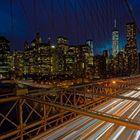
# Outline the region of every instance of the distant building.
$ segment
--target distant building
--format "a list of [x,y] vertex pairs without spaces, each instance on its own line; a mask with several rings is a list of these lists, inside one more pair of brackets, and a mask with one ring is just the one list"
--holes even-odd
[[109,57],[109,51],[107,50],[103,50],[103,52],[102,56],[104,57],[106,65],[106,69],[105,67],[106,71],[106,75],[107,75],[109,70],[108,69]]
[[114,28],[112,34],[112,56],[114,57],[118,54],[119,50],[119,31],[117,30],[116,21],[115,19],[114,24]]
[[126,76],[127,75],[127,71],[126,66],[127,68],[126,58],[125,60],[126,56],[126,55],[124,51],[120,51],[115,58],[115,71],[114,69],[115,73],[115,76]]
[[104,56],[100,55],[97,55],[93,57],[93,77],[96,78],[106,78],[107,74],[106,65],[106,60]]
[[108,77],[115,77],[116,75],[116,69],[115,60],[112,58],[110,58],[107,65],[107,73]]
[[78,47],[73,45],[69,45],[69,46],[66,57],[65,56],[66,60],[66,74],[70,77],[74,77],[75,79],[76,75],[76,74],[78,70],[77,67],[78,69],[77,65],[78,63],[77,59],[78,61],[77,57],[78,59]]
[[94,56],[93,44],[93,40],[87,40],[86,43],[90,48],[91,50],[91,55]]
[[85,78],[91,79],[93,78],[92,73],[93,75],[93,68],[92,70],[93,66],[93,55],[91,50],[91,46],[87,45],[89,44],[86,44],[78,46],[79,48],[79,50],[78,57],[79,55],[78,59],[80,71],[79,73],[81,73],[81,76]]
[[57,54],[56,53],[57,57],[57,73],[61,75],[61,74],[65,74],[66,70],[66,55],[69,47],[68,44],[68,39],[65,37],[61,36],[57,38],[57,46],[56,50]]
[[23,52],[18,51],[14,51],[13,54],[13,59],[14,63],[13,67],[13,71],[12,75],[13,73],[13,78],[20,79],[22,79],[24,75],[24,63],[23,56]]
[[0,78],[10,78],[11,71],[10,62],[10,57],[11,59],[10,54],[11,56],[10,51],[10,42],[5,38],[6,37],[0,36]]
[[31,77],[36,73],[35,70],[35,57],[36,55],[35,50],[36,46],[34,42],[31,43],[31,45],[26,42],[24,44],[24,57],[23,55],[24,63],[24,73],[25,77]]
[[86,46],[87,44],[89,49],[88,50],[88,58],[87,56],[88,62],[88,66],[87,70],[89,74],[89,78],[91,79],[91,76],[93,78],[92,74],[93,76],[93,59],[94,53],[93,44],[93,40],[87,40],[86,42]]
[[56,60],[55,55],[55,50],[56,50],[55,46],[52,46],[49,40],[48,43],[43,43],[41,38],[39,34],[40,33],[37,33],[35,39],[34,38],[30,45],[26,42],[25,41],[24,48],[24,75],[31,78],[42,79],[40,78],[45,77],[49,75],[54,74],[56,70],[55,63]]
[[108,50],[103,50],[103,55],[105,58],[109,58],[109,54]]
[[127,29],[127,43],[125,47],[126,55],[127,62],[128,64],[128,68],[127,73],[132,74],[134,74],[136,72],[137,68],[137,58],[138,60],[137,55],[137,48],[136,33],[136,27],[135,23],[131,22],[132,23],[129,23],[126,25]]
[[10,51],[9,42],[3,37],[0,38],[0,48],[1,46],[0,53],[0,74],[1,78],[6,78],[12,75],[14,79],[15,78],[30,78],[34,80],[46,82],[47,81],[56,79],[59,80],[74,79],[78,79],[78,81],[82,80],[82,82],[90,81],[94,78],[104,78],[108,77],[128,75],[133,74],[136,69],[137,54],[136,49],[136,35],[135,26],[128,24],[127,27],[127,43],[125,49],[115,54],[114,57],[111,55],[109,56],[109,50],[104,50],[102,55],[94,56],[93,49],[93,41],[91,40],[86,41],[85,44],[79,45],[69,45],[66,37],[61,36],[57,38],[57,45],[52,45],[49,39],[48,43],[43,42],[41,37],[38,32],[35,37],[31,43],[25,42],[24,47],[24,52],[16,51],[12,53]]

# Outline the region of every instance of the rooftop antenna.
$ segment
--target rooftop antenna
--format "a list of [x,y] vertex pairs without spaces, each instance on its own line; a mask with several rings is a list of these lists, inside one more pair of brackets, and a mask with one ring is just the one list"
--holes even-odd
[[115,18],[114,20],[114,25],[115,29],[117,27],[117,23]]

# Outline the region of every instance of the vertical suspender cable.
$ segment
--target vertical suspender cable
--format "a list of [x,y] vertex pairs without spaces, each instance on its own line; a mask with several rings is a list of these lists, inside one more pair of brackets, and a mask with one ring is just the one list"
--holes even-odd
[[[53,3],[50,3],[50,8],[49,6],[50,10],[50,13],[49,11],[48,9],[47,11],[48,7],[47,3],[49,3],[49,0],[41,0],[41,7],[43,8],[44,14],[44,18],[48,19],[47,20],[46,22],[47,22],[49,26],[50,23],[50,30],[53,34],[55,32],[53,32],[55,27],[54,24],[53,20],[54,16],[53,11]],[[52,2],[53,0],[50,1]],[[49,36],[50,38],[50,35]]]
[[79,19],[76,11],[77,11],[76,7],[77,9],[77,3],[76,2],[78,1],[74,1],[74,3],[71,2],[71,0],[70,0],[71,4],[73,8],[73,9],[75,12],[74,16],[76,24],[75,22],[75,34],[77,42],[79,43],[79,25],[80,27],[79,23]]
[[23,13],[29,25],[31,30],[33,31],[33,29],[34,31],[33,26],[31,22],[29,16],[28,18],[29,13],[27,14],[26,10],[22,1],[22,0],[17,1],[19,2],[19,4],[21,7],[23,11]]
[[66,2],[67,0],[62,1],[64,2],[64,16],[65,28],[65,37],[68,31],[68,29],[66,28],[68,28],[67,15],[68,14],[67,7],[67,3]]
[[[89,37],[90,35],[88,34],[91,34],[90,27],[89,23],[88,22],[88,17],[86,15],[86,11],[84,11],[88,9],[85,7],[87,4],[84,4],[84,8],[80,2],[79,3],[79,7],[81,11],[81,15],[83,15],[83,19],[81,20],[84,20],[80,22],[82,30],[80,31],[83,31],[83,35],[81,32],[82,36],[83,36],[87,39],[89,39]],[[82,27],[83,25],[83,29]],[[87,2],[88,2],[88,1],[87,0]],[[91,36],[92,36],[93,35],[91,35]]]
[[[76,21],[77,35],[77,42],[80,43],[80,26],[78,14],[78,10],[77,9],[75,14],[76,16]],[[78,5],[78,0],[75,2],[75,8],[79,8],[77,7]]]
[[33,0],[33,12],[34,20],[34,24],[35,32],[37,32],[37,20],[36,15],[37,17],[36,8],[36,0]]
[[51,22],[54,35],[55,37],[56,33],[55,35],[56,30],[55,21],[54,6],[54,0],[51,0],[51,7],[50,5],[51,9],[52,16],[51,19],[52,19]]
[[[73,4],[71,0],[69,1],[71,6],[71,7],[75,13],[75,11],[74,2]],[[75,35],[75,38],[77,38],[77,30],[75,30],[77,29],[73,30],[73,34]],[[73,18],[75,18],[74,22],[75,20],[76,22],[76,16],[77,15],[73,14]],[[76,24],[75,22],[74,25]],[[76,27],[75,26],[75,28],[76,28]]]
[[94,8],[92,9],[90,9],[87,4],[87,8],[85,9],[89,9],[89,13],[91,20],[91,21],[93,24],[94,25],[90,28],[94,29],[92,30],[93,32],[93,36],[94,40],[92,41],[94,41],[94,45],[97,46],[98,46],[97,37],[98,39],[99,28],[99,24],[97,23],[98,19],[98,16],[96,19],[97,13],[96,14],[97,10],[98,9],[96,9],[94,4],[92,0],[88,1],[90,6]]
[[13,38],[14,23],[13,19],[14,21],[13,17],[13,0],[10,0],[10,11],[11,23],[11,33]]
[[138,33],[139,32],[140,34],[140,30],[137,24],[134,16],[133,13],[132,9],[128,1],[129,0],[124,0],[128,10],[130,16],[132,20],[136,25]]

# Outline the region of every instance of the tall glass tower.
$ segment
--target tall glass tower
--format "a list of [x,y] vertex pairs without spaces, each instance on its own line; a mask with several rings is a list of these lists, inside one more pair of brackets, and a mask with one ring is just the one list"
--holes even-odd
[[9,77],[10,73],[10,60],[9,62],[10,58],[10,43],[5,37],[1,36],[0,37],[0,79],[7,78]]
[[114,58],[118,53],[119,51],[119,31],[117,30],[116,21],[115,19],[114,21],[114,28],[112,34],[112,54]]

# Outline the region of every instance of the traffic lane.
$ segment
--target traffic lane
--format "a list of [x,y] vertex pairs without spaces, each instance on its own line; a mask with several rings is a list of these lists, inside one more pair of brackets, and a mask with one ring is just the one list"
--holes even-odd
[[[74,131],[73,134],[75,134]],[[131,92],[131,94],[132,94],[132,93]]]

